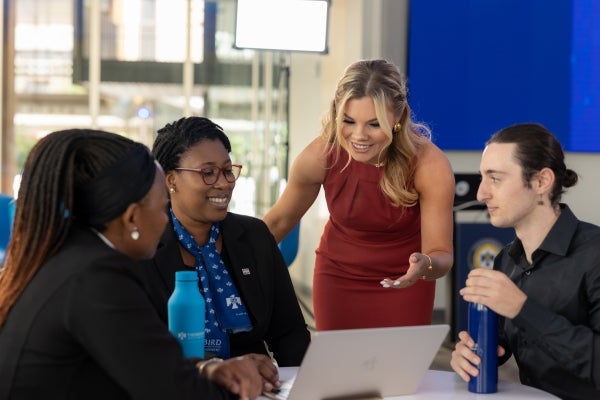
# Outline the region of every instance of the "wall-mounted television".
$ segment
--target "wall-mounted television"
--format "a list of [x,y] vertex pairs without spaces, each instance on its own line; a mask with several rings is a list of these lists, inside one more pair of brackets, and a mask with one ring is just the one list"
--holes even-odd
[[328,53],[328,27],[330,0],[237,0],[236,9],[235,32],[235,48],[256,49],[324,53]]

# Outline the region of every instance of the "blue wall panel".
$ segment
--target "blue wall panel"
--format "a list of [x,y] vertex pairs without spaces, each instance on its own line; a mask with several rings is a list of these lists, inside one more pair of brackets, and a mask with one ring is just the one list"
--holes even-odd
[[416,119],[427,123],[433,128],[434,140],[443,150],[481,150],[485,142],[496,130],[518,122],[540,122],[555,133],[567,151],[600,151],[600,136],[593,133],[600,125],[600,4],[591,0],[548,1],[544,0],[413,0],[410,4],[408,60],[409,99]]
[[600,3],[596,0],[580,0],[574,2],[574,12],[572,45],[573,49],[572,64],[572,82],[573,86],[571,102],[572,106],[571,121],[572,136],[568,148],[574,151],[586,152],[591,151],[600,151],[600,136],[597,132],[600,127]]

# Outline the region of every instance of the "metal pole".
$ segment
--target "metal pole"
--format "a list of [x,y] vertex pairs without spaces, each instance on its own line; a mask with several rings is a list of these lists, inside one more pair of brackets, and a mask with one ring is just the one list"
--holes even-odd
[[100,16],[100,7],[99,0],[92,0],[90,3],[90,43],[89,66],[89,110],[91,121],[91,128],[98,129],[98,118],[100,110],[100,88],[101,60],[100,47],[101,39]]
[[0,115],[1,119],[0,142],[0,180],[1,192],[13,196],[13,182],[16,171],[16,165],[14,151],[14,125],[15,103],[14,70],[15,47],[14,46],[16,11],[16,0],[2,0],[0,3],[1,8],[0,29],[0,34],[2,42],[2,46],[0,52],[0,76],[2,81],[0,84]]
[[192,0],[187,0],[186,21],[185,57],[183,65],[183,77],[184,103],[183,116],[191,116],[191,99],[194,82],[194,76],[193,63],[191,57],[191,24],[192,4]]
[[271,128],[273,103],[272,99],[273,93],[273,51],[265,51],[264,66],[264,91],[265,95],[264,102],[264,121],[263,141],[262,180],[261,185],[262,197],[260,215],[264,215],[272,204],[271,181],[271,169],[272,165],[270,161],[273,159],[272,149],[273,137]]

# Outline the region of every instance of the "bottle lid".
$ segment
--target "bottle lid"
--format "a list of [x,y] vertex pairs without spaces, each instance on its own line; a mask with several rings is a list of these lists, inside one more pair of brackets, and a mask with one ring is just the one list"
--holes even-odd
[[197,281],[198,279],[197,272],[195,271],[176,271],[176,275],[175,277],[176,281]]

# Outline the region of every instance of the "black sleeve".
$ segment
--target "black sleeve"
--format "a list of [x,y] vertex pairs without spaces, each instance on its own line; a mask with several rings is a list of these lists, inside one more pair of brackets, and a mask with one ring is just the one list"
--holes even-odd
[[177,342],[168,331],[164,323],[160,319],[146,296],[141,283],[130,274],[123,265],[113,267],[99,266],[84,274],[80,274],[70,280],[70,307],[64,312],[65,324],[73,335],[87,351],[111,376],[120,385],[136,399],[226,399],[231,398],[226,391],[198,374],[194,360],[185,360]]
[[267,332],[266,341],[275,358],[280,366],[299,366],[310,342],[310,335],[296,296],[293,284],[287,266],[279,249],[272,235],[268,230],[264,233],[268,238],[271,252],[270,257],[272,261],[273,283],[273,310],[271,322]]

